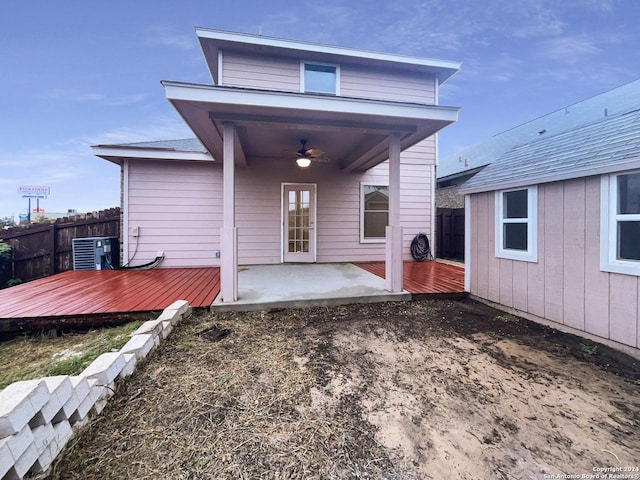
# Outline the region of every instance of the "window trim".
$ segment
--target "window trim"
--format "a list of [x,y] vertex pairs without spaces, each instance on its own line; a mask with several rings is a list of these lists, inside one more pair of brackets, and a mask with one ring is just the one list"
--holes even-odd
[[380,186],[389,187],[388,182],[382,181],[364,181],[360,183],[360,243],[373,244],[382,244],[386,243],[386,237],[375,237],[367,238],[364,236],[365,232],[364,220],[365,218],[365,198],[364,198],[366,186]]
[[601,176],[600,207],[600,270],[607,272],[625,274],[629,275],[640,276],[640,261],[628,260],[621,260],[617,258],[617,223],[621,217],[633,220],[640,220],[640,214],[617,214],[618,196],[618,177],[624,175],[640,173],[640,169],[630,171],[618,172],[611,174]]
[[[336,64],[302,60],[300,63],[300,89],[301,93],[309,93],[318,94],[331,95],[340,96],[340,65]],[[307,65],[310,65],[335,68],[335,92],[329,92],[306,90],[305,81],[305,73]]]
[[[538,194],[537,186],[529,186],[497,191],[495,193],[495,257],[535,263],[538,261],[537,235],[538,225],[538,214],[537,210]],[[506,222],[503,215],[504,201],[503,203],[504,193],[522,190],[527,190],[527,218],[517,223],[527,223],[527,250],[520,250],[506,249],[502,247],[504,243],[504,224],[513,222]]]

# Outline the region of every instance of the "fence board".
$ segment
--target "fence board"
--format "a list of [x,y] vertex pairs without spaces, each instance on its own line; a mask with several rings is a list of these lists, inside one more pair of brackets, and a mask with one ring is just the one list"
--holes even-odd
[[464,209],[459,209],[437,208],[437,257],[458,260],[464,260],[464,217],[465,213]]

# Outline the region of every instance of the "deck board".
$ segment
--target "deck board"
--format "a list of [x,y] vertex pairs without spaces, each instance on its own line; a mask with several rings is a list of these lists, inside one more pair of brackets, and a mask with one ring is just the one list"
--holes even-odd
[[[112,315],[124,318],[129,314],[162,310],[177,300],[187,300],[192,307],[209,307],[220,292],[220,269],[216,267],[175,268],[140,270],[69,271],[9,288],[0,291],[0,331],[6,331],[6,325],[21,325],[25,322],[46,323],[46,319],[79,319],[78,322],[89,321],[93,318],[105,318]],[[429,295],[456,294],[464,292],[464,267],[438,262],[405,262],[403,273],[404,289],[415,295]],[[382,278],[385,276],[385,262],[355,263],[359,267]]]
[[[464,292],[464,267],[435,261],[428,261],[424,262],[403,262],[403,283],[404,289],[413,294],[456,294]],[[367,262],[354,264],[382,278],[385,278],[385,262]]]
[[110,313],[139,312],[161,310],[177,300],[186,300],[194,307],[205,307],[211,304],[220,291],[219,268],[210,267],[206,268],[180,268],[170,269],[99,271],[70,271],[9,288],[0,291],[0,319],[41,317],[46,316],[85,315],[99,313]]

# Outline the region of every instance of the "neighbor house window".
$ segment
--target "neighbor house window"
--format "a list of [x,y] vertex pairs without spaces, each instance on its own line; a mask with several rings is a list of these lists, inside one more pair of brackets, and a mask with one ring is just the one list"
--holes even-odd
[[326,94],[339,95],[339,67],[336,65],[301,62],[301,91],[309,93],[322,93]]
[[387,185],[377,184],[363,184],[361,186],[361,241],[369,243],[380,242],[384,242],[385,238],[385,229],[388,224],[389,204],[389,189]]
[[640,171],[630,173],[616,174],[602,177],[601,202],[601,269],[607,271],[636,275],[640,275]]
[[529,187],[528,188],[496,192],[496,238],[495,253],[497,257],[533,262],[537,262],[537,187]]

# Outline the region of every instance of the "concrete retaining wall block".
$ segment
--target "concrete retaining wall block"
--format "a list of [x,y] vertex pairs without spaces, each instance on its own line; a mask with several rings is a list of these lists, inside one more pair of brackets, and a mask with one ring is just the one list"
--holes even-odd
[[36,474],[46,472],[74,433],[86,425],[91,417],[101,413],[115,392],[115,380],[132,374],[137,363],[148,355],[151,350],[170,334],[177,322],[191,313],[192,309],[186,301],[173,302],[157,319],[144,322],[120,351],[104,353],[94,360],[80,375],[74,376],[63,375],[13,383],[0,392],[0,479],[5,480],[22,480],[27,473]]

